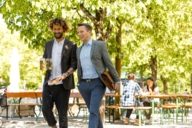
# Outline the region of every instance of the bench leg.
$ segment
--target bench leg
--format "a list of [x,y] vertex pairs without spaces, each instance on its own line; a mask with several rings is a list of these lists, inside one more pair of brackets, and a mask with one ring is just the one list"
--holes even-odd
[[161,107],[160,109],[160,124],[162,124],[163,120],[163,111]]
[[7,104],[6,109],[6,118],[8,121],[8,112],[9,106]]
[[141,115],[142,117],[141,110],[138,110],[139,118],[139,126],[141,126],[141,120],[142,118]]
[[[42,109],[41,105],[37,105],[36,107],[35,105],[33,111],[35,115],[36,121],[38,121],[38,119],[42,111]],[[35,109],[36,109],[37,106],[39,110],[38,109],[39,113],[37,114]]]

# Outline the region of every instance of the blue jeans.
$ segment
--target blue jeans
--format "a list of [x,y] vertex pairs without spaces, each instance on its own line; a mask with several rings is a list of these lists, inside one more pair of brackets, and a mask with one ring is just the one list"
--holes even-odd
[[103,128],[103,124],[101,120],[99,112],[99,108],[101,104],[102,99],[105,93],[106,88],[103,84],[99,78],[91,81],[83,81],[83,80],[79,82],[79,86],[78,87],[79,91],[84,99],[89,111],[89,124],[88,128]]

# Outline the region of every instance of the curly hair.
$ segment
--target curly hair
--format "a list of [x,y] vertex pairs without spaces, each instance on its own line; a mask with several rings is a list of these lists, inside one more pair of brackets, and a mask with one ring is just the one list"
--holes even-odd
[[69,28],[66,22],[63,18],[54,18],[56,19],[52,19],[49,24],[49,26],[52,30],[53,29],[53,25],[59,25],[63,27],[64,32],[66,32]]

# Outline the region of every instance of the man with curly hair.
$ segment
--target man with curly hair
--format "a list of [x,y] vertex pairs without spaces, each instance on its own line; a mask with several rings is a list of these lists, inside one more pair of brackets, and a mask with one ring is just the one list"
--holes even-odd
[[70,94],[70,90],[74,88],[74,81],[73,72],[76,68],[77,63],[76,58],[76,44],[75,44],[64,37],[64,33],[68,30],[68,27],[65,21],[61,18],[56,18],[52,20],[51,20],[49,25],[54,35],[54,39],[46,43],[44,52],[43,57],[43,58],[48,59],[51,61],[51,68],[47,69],[43,86],[43,105],[42,109],[44,117],[50,127],[55,128],[56,128],[56,122],[57,122],[52,111],[53,109],[54,103],[58,112],[59,120],[59,128],[68,128],[68,120],[67,116],[68,106]]

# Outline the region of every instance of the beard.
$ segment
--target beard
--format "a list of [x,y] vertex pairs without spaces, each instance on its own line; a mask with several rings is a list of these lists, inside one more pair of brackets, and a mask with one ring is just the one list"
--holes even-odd
[[57,32],[59,33],[54,33],[54,37],[57,39],[61,39],[63,37],[63,33],[61,33]]

